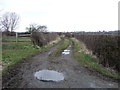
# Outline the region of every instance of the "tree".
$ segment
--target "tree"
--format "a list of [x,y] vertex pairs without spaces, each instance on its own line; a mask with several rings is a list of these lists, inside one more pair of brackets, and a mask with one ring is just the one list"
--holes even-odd
[[13,32],[16,28],[18,24],[19,20],[19,16],[14,12],[9,12],[5,13],[1,19],[1,21],[2,29],[6,32]]
[[41,25],[38,26],[39,32],[47,32],[47,26],[39,26]]
[[[0,23],[0,32],[2,32],[2,26],[1,22]],[[0,10],[0,21],[1,21],[1,12],[3,10]]]
[[47,32],[47,26],[43,26],[35,24],[30,24],[30,26],[25,29],[27,29],[29,33],[36,32]]

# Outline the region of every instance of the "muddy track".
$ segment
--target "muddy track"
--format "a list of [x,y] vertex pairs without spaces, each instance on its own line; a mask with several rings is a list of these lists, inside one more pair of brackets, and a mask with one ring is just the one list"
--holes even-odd
[[[88,70],[86,68],[82,67],[78,61],[73,58],[72,53],[73,47],[72,42],[70,46],[71,47],[66,48],[70,50],[70,54],[66,55],[61,55],[53,59],[50,59],[49,56],[50,52],[51,52],[57,48],[60,44],[59,42],[59,44],[53,47],[47,51],[45,52],[43,52],[35,56],[30,58],[19,64],[19,69],[18,67],[19,72],[13,78],[9,83],[5,84],[4,83],[4,87],[15,88],[118,88],[118,84],[115,82],[104,80],[97,76],[90,74]],[[64,74],[64,80],[59,82],[45,82],[38,80],[34,77],[34,73],[37,71],[42,70],[44,69],[53,70],[60,72]]]

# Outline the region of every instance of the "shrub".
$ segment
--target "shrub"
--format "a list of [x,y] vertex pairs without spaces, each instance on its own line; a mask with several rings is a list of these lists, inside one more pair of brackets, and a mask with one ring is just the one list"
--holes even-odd
[[112,35],[114,34],[75,34],[74,36],[79,40],[85,43],[88,49],[91,50],[92,50],[93,54],[97,56],[98,58],[98,62],[104,66],[107,67],[112,67],[110,68],[114,69],[119,72],[120,70],[120,56],[118,54],[119,48],[118,43],[120,43],[120,36],[116,34]]
[[41,47],[47,44],[51,41],[55,40],[58,36],[56,33],[49,33],[37,32],[33,32],[31,36],[32,41],[34,45],[37,45]]

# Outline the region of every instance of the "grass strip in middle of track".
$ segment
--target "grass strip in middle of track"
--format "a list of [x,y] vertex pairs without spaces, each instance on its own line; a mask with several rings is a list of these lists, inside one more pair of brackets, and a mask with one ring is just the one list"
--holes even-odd
[[52,58],[57,56],[65,49],[69,46],[70,42],[70,40],[68,39],[64,39],[64,41],[57,49],[50,53],[49,57]]

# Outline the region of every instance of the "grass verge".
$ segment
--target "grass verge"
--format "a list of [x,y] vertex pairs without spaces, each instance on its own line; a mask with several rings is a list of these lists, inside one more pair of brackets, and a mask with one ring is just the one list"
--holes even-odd
[[60,38],[59,38],[56,40],[51,42],[47,45],[43,47],[35,46],[33,45],[29,42],[15,43],[9,42],[11,43],[3,43],[2,48],[2,63],[3,69],[2,67],[3,71],[2,72],[4,73],[8,70],[6,69],[10,69],[14,67],[14,65],[23,59],[24,59],[33,55],[38,54],[36,53],[41,52],[48,49],[59,42],[60,40]]
[[51,58],[58,56],[61,52],[69,46],[70,40],[68,39],[64,39],[64,41],[57,49],[52,52],[51,53],[49,56]]
[[114,78],[115,79],[120,79],[120,74],[114,71],[114,72],[110,70],[105,67],[101,66],[103,65],[98,64],[96,58],[89,54],[85,54],[87,53],[83,50],[81,50],[82,46],[79,41],[73,38],[72,40],[74,43],[74,51],[73,55],[75,59],[79,61],[81,64],[82,65],[87,67],[90,68],[94,69],[103,75]]

